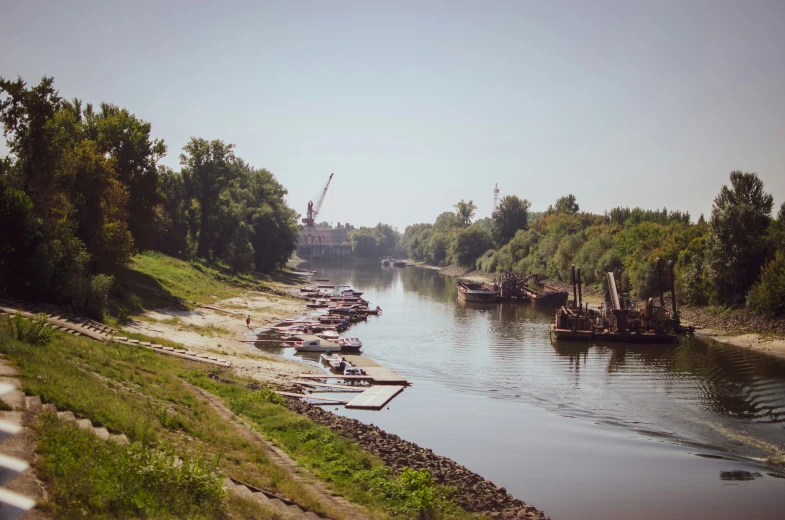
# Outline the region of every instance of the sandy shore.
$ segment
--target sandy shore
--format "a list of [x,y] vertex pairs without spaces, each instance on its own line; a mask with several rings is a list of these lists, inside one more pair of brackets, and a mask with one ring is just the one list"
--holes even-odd
[[242,295],[191,310],[159,309],[145,312],[140,318],[125,326],[124,330],[167,339],[178,343],[196,352],[220,355],[230,361],[234,370],[238,375],[248,377],[261,382],[285,385],[299,374],[314,372],[307,364],[285,359],[277,355],[263,352],[249,343],[242,342],[249,330],[245,322],[247,315],[251,316],[251,328],[265,327],[289,318],[294,318],[307,314],[302,300],[255,292]]

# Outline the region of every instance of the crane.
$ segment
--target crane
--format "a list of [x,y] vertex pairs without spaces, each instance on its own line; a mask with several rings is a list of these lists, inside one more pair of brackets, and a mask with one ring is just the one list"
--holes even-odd
[[321,209],[334,173],[331,173],[326,184],[316,197],[316,204],[312,200],[308,202],[307,212],[306,217],[301,220],[305,225],[305,229],[303,233],[303,237],[305,242],[315,243],[317,239],[321,244],[321,238],[315,228],[315,222]]

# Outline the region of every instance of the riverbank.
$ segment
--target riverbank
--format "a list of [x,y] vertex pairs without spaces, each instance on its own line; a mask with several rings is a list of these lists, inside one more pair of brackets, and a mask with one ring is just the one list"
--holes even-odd
[[[785,318],[766,318],[747,309],[733,309],[715,310],[709,307],[693,306],[680,306],[679,313],[683,324],[695,326],[695,334],[707,338],[733,346],[749,349],[781,359],[785,359]],[[429,265],[422,262],[407,261],[408,265],[421,268],[434,270],[447,276],[480,282],[494,281],[494,274],[453,265],[442,267]],[[603,293],[595,288],[583,286],[583,301],[592,304],[601,304]],[[571,293],[573,287],[566,282],[552,281],[545,279],[544,283]]]
[[[250,389],[270,388],[292,390],[290,382],[302,373],[320,373],[312,366],[263,352],[243,341],[249,331],[244,319],[251,315],[251,328],[265,327],[284,320],[301,318],[313,311],[306,310],[298,289],[307,284],[305,279],[299,279],[295,285],[289,277],[285,282],[267,281],[265,293],[239,288],[231,294],[220,293],[227,297],[212,300],[208,305],[176,305],[142,311],[123,328],[124,332],[150,337],[163,337],[196,351],[219,354],[232,363],[230,379],[253,380]],[[407,468],[429,471],[436,484],[455,488],[453,500],[468,513],[504,518],[543,519],[543,514],[510,495],[505,491],[453,461],[371,426],[339,416],[297,400],[290,400],[286,404],[291,410],[331,430],[381,460],[393,475],[399,475]]]

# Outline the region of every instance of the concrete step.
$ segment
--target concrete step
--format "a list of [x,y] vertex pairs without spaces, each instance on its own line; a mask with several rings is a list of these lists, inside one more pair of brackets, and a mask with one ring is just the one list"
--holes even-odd
[[57,414],[57,409],[55,405],[51,403],[47,403],[42,405],[43,411],[43,413],[48,413]]
[[26,409],[31,412],[37,415],[43,412],[43,406],[41,400],[39,396],[25,396],[26,405]]
[[57,412],[57,416],[59,420],[66,422],[69,422],[76,423],[76,418],[72,411],[66,411],[64,412]]
[[94,427],[89,419],[77,419],[76,422],[77,426],[82,429],[87,431],[92,432],[94,431]]
[[129,445],[130,443],[128,439],[125,434],[121,433],[119,434],[110,434],[109,439],[110,440],[119,444],[124,445]]
[[97,427],[93,430],[96,436],[103,440],[109,440],[110,438],[110,434],[106,428],[104,427]]

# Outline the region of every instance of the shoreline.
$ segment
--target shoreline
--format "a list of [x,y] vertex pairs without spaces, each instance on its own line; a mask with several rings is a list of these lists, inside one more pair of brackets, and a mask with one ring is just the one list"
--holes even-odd
[[[760,316],[755,316],[750,320],[751,313],[745,309],[730,311],[728,317],[712,314],[707,307],[684,306],[679,311],[685,325],[695,326],[695,335],[701,338],[710,339],[717,342],[735,347],[747,349],[785,361],[785,318],[769,320]],[[495,277],[490,273],[451,265],[443,267],[429,265],[424,263],[407,260],[407,265],[419,268],[434,270],[447,276],[478,282],[492,281]],[[771,325],[766,333],[757,332],[748,328],[746,324],[751,321],[758,324],[767,323]],[[601,299],[596,290],[584,288],[584,301],[596,302]],[[737,334],[722,326],[722,321],[730,321],[737,323],[736,328],[742,328]],[[551,285],[570,291],[569,283],[547,281]]]
[[[329,428],[337,434],[348,439],[373,455],[380,458],[393,474],[397,474],[406,467],[418,470],[427,469],[437,483],[456,488],[455,501],[468,512],[486,515],[492,518],[531,520],[545,520],[550,519],[543,512],[511,495],[507,491],[451,459],[436,454],[432,451],[372,425],[368,425],[358,420],[341,416],[300,399],[285,398],[287,408],[321,425]],[[285,359],[276,354],[267,354],[259,352],[271,360],[262,372],[233,366],[232,370],[239,375],[249,376],[258,381],[285,390],[292,390],[290,380],[297,377],[291,370],[292,365],[301,367],[298,373],[320,373],[311,366],[299,361]],[[287,289],[287,295],[297,300],[291,305],[284,305],[290,319],[299,319],[310,312],[297,308],[304,303],[300,298],[299,288],[310,284],[306,278],[302,283]],[[245,323],[234,326],[235,334],[244,333]],[[255,298],[246,296],[243,301],[254,302]],[[283,321],[287,318],[277,318],[273,321]],[[253,346],[248,350],[259,350]]]

